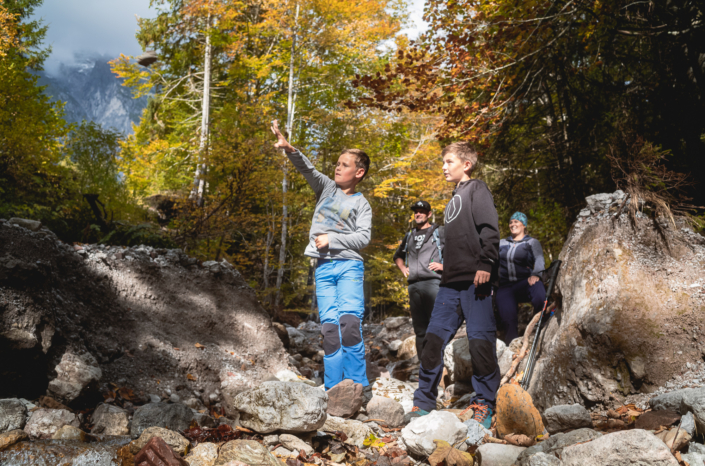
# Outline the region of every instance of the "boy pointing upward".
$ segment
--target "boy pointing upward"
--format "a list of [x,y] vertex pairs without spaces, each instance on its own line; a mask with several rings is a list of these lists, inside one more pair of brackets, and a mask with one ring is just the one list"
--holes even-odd
[[[369,384],[366,374],[365,352],[361,324],[364,314],[364,293],[363,289],[364,265],[359,250],[367,246],[370,240],[372,212],[369,204],[362,194],[355,191],[356,186],[363,180],[369,169],[370,158],[360,149],[345,149],[338,159],[333,180],[318,171],[306,156],[290,145],[279,129],[276,119],[270,128],[278,140],[274,147],[284,150],[289,159],[310,185],[316,195],[317,200],[309,235],[310,241],[303,254],[318,260],[315,273],[316,281],[316,293],[322,327],[325,371],[324,381],[326,390],[349,378],[367,388]],[[367,396],[370,390],[366,388]]]

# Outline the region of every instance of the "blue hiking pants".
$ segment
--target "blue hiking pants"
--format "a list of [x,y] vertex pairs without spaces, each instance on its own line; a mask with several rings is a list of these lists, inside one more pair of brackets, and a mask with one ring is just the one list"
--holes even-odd
[[509,345],[511,341],[518,337],[518,303],[530,302],[533,305],[534,313],[540,312],[543,308],[546,298],[546,292],[543,284],[541,280],[537,281],[533,286],[529,286],[528,279],[529,278],[506,284],[501,284],[496,293],[496,301],[500,318],[505,328],[505,332],[504,342]]
[[475,285],[471,282],[456,282],[440,286],[433,309],[426,335],[426,341],[420,361],[419,386],[414,395],[414,405],[427,411],[435,410],[439,384],[443,371],[443,354],[446,346],[465,320],[472,364],[473,375],[471,381],[472,387],[476,394],[474,401],[482,401],[494,410],[497,392],[500,381],[500,374],[496,354],[496,326],[491,296],[480,296],[475,294]]
[[362,334],[362,322],[364,315],[364,265],[362,261],[350,260],[327,260],[319,259],[315,273],[316,283],[316,294],[322,328],[324,356],[324,387],[328,390],[346,378],[367,387],[369,383],[366,374],[365,349]]

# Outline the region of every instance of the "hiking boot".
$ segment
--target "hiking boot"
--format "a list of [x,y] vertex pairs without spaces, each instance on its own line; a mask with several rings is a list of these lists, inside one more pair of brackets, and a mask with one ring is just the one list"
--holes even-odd
[[493,413],[491,408],[487,405],[481,402],[474,402],[459,414],[461,416],[469,411],[473,410],[473,415],[472,419],[476,421],[480,424],[485,428],[489,430],[491,426]]
[[407,424],[412,420],[419,417],[424,416],[429,414],[429,412],[420,408],[416,406],[412,407],[412,411],[404,416],[404,423]]

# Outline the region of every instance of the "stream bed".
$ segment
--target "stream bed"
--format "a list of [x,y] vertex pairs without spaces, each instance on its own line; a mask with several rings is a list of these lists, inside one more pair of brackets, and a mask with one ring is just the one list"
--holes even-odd
[[118,450],[130,442],[130,438],[126,436],[112,436],[100,441],[87,443],[75,440],[55,440],[51,439],[19,442],[0,452],[0,465],[7,466],[121,466],[122,462],[118,457]]

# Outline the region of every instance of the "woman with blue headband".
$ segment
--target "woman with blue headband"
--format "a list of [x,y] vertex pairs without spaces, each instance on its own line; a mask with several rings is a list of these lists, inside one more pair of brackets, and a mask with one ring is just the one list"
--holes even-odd
[[508,238],[500,240],[499,251],[500,264],[499,273],[499,287],[496,294],[496,301],[500,318],[503,323],[506,331],[504,341],[508,346],[513,339],[518,338],[518,303],[529,302],[533,305],[535,313],[541,311],[546,297],[544,286],[540,279],[545,266],[542,248],[540,242],[526,234],[526,229],[528,222],[527,216],[520,212],[515,212],[511,217],[509,224],[510,234]]

